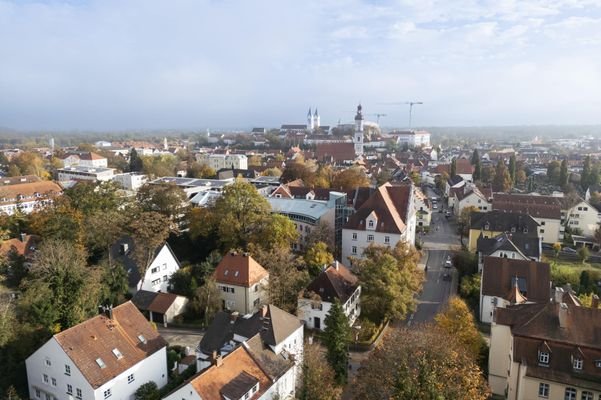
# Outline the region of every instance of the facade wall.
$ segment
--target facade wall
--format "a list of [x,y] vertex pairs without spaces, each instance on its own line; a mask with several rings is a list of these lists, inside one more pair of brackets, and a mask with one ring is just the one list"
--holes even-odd
[[114,175],[113,180],[119,183],[124,189],[132,191],[136,191],[148,181],[148,177],[146,175],[140,174],[126,173],[121,174]]
[[238,154],[210,154],[203,153],[195,155],[198,162],[207,165],[213,169],[217,171],[217,170],[226,168],[229,169],[233,167],[235,169],[240,169],[244,170],[248,169],[248,160],[246,155]]
[[58,170],[58,181],[82,180],[99,181],[108,181],[113,179],[114,173],[112,169],[108,171],[87,172],[79,171],[62,170]]
[[596,230],[599,226],[599,214],[597,210],[589,204],[585,202],[580,202],[571,209],[567,213],[567,224],[571,229],[577,228],[581,230],[583,236],[593,237]]
[[556,219],[542,218],[532,217],[539,225],[538,229],[539,231],[539,236],[543,243],[553,244],[554,243],[559,242],[563,239],[563,235],[560,235],[560,230],[563,231],[562,229],[560,220]]
[[81,166],[93,168],[107,168],[108,166],[108,162],[106,158],[102,158],[100,159],[96,159],[90,160],[80,159],[79,161],[79,165]]
[[509,327],[504,325],[498,325],[493,323],[491,327],[491,339],[489,351],[489,376],[488,381],[493,394],[504,395],[507,384],[507,372],[510,367],[512,352],[512,335]]
[[491,238],[497,236],[503,232],[490,231],[475,229],[470,229],[469,234],[468,247],[468,251],[475,252],[477,248],[477,240],[482,232],[484,238]]
[[[163,348],[117,376],[102,386],[94,390],[71,360],[64,352],[53,337],[26,360],[28,382],[30,398],[46,400],[46,394],[60,400],[86,399],[105,400],[104,392],[108,389],[112,390],[110,399],[121,400],[130,400],[141,385],[150,381],[155,381],[160,388],[167,384],[167,367],[166,348]],[[128,377],[133,374],[133,381],[128,382]],[[67,385],[71,385],[71,394],[69,394]],[[65,366],[69,366],[69,375],[67,373]],[[81,389],[81,397],[78,396],[78,389]],[[44,382],[46,375],[48,383]],[[45,364],[48,360],[50,365]]]
[[167,311],[164,317],[165,323],[171,323],[175,317],[183,313],[189,301],[186,297],[178,296],[172,305]]
[[[565,400],[565,391],[568,385],[561,384],[556,382],[528,377],[524,376],[521,380],[519,386],[519,393],[517,393],[517,400],[539,399],[541,397],[538,396],[540,383],[545,383],[549,385],[549,394],[546,400]],[[584,391],[587,391],[593,394],[593,399],[599,399],[601,392],[573,385],[569,385],[569,387],[577,389],[576,399],[580,400]],[[521,367],[525,370],[527,368]]]
[[[371,244],[387,245],[394,247],[400,240],[406,240],[406,232],[402,234],[383,233],[373,231],[359,230],[343,229],[342,236],[342,262],[346,264],[349,260],[349,257],[362,258],[364,249]],[[369,240],[369,235],[373,235],[373,240]],[[415,234],[413,230],[413,239]]]
[[268,276],[259,282],[253,285],[249,288],[241,286],[217,282],[217,285],[224,308],[229,310],[236,311],[243,315],[251,314],[259,310],[260,307],[268,301],[267,289],[269,283]]
[[149,268],[147,269],[144,277],[138,284],[137,290],[145,290],[155,292],[168,292],[169,286],[169,280],[174,273],[179,269],[179,264],[165,244],[153,261]]
[[[498,250],[487,256],[494,257],[502,258],[506,258],[522,260],[528,260],[530,259],[517,252],[513,251]],[[478,254],[478,262],[479,272],[482,271],[484,260],[485,255],[480,252]]]
[[[315,318],[319,318],[320,322],[320,330],[324,330],[326,326],[325,320],[332,306],[332,303],[324,301],[317,301],[301,297],[297,302],[297,316],[304,321],[306,327],[310,329],[317,329],[315,325]],[[351,297],[342,305],[345,314],[349,319],[349,325],[353,324],[361,312],[360,299],[361,287],[358,287]]]
[[454,208],[454,212],[456,215],[460,215],[462,210],[469,207],[473,206],[479,211],[487,212],[492,210],[492,205],[472,192],[473,193],[459,201],[458,204]]

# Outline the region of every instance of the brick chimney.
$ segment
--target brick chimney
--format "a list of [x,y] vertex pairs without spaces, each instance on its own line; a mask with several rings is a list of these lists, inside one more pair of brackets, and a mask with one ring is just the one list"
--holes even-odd
[[595,294],[595,295],[592,296],[591,304],[591,308],[593,308],[595,309],[599,307],[599,296]]
[[568,328],[568,308],[567,304],[563,303],[559,303],[558,313],[560,329],[561,328],[565,329]]

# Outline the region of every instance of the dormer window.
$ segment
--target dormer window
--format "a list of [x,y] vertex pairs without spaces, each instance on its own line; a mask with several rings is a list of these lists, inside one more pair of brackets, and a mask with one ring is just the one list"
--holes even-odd
[[112,351],[112,352],[117,359],[119,359],[123,358],[123,356],[121,352],[120,352],[118,348],[114,348]]
[[601,360],[595,360],[595,367],[597,368],[601,368]]
[[583,366],[583,360],[580,358],[574,358],[573,361],[573,369],[578,371],[582,370]]
[[371,219],[368,223],[368,227],[371,228],[375,227],[374,226],[374,221],[372,220]]
[[489,230],[490,229],[490,225],[489,224],[485,224],[484,228],[485,230]]
[[513,228],[512,226],[511,231],[513,234],[516,230],[516,228],[514,227]]
[[138,340],[142,343],[145,344],[147,343],[147,339],[144,337],[145,336],[141,334],[137,336]]
[[550,356],[548,352],[540,351],[539,350],[538,356],[538,360],[540,364],[543,364],[548,365]]
[[98,358],[95,360],[98,365],[101,369],[104,369],[106,366],[104,362],[101,358]]
[[524,233],[528,233],[528,229],[526,226],[523,231]]

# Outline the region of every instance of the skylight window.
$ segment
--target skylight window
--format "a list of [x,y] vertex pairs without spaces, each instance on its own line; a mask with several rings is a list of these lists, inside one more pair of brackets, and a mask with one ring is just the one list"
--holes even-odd
[[229,271],[229,270],[226,269],[224,272],[224,275],[227,276]]
[[120,352],[118,348],[114,348],[112,351],[112,352],[115,356],[118,360],[119,359],[123,358],[123,356],[121,352]]
[[105,368],[106,366],[104,362],[101,358],[98,358],[95,360],[97,364],[98,364],[101,369]]
[[144,343],[145,344],[147,343],[147,339],[141,334],[137,336],[140,342]]
[[235,276],[237,277],[239,275],[239,271],[235,271]]

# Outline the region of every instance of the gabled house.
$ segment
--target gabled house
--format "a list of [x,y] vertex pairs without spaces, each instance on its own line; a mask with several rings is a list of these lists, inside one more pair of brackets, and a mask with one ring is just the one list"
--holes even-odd
[[512,304],[533,303],[545,303],[549,301],[551,285],[549,264],[528,260],[511,259],[502,257],[485,257],[481,278],[480,301],[480,322],[491,323],[494,309]]
[[197,362],[197,371],[201,371],[212,365],[218,356],[224,357],[242,344],[247,342],[258,334],[263,347],[267,349],[274,355],[280,356],[294,361],[295,369],[302,365],[304,332],[302,322],[295,316],[284,311],[273,305],[265,305],[254,314],[241,316],[236,312],[221,312],[217,313],[201,340],[196,350]]
[[167,242],[160,246],[156,249],[151,263],[142,277],[140,274],[140,270],[136,262],[133,257],[134,243],[131,238],[127,237],[120,240],[111,247],[111,256],[113,260],[122,264],[128,275],[129,292],[134,294],[139,290],[143,290],[155,292],[169,292],[169,281],[174,273],[179,270],[181,266],[173,251]]
[[130,301],[114,308],[105,309],[103,313],[64,331],[56,334],[30,356],[26,360],[27,375],[30,399],[85,399],[104,400],[112,397],[116,398],[131,399],[140,386],[152,380],[161,388],[167,383],[168,376],[166,351],[167,343]]
[[502,233],[494,237],[484,237],[482,234],[477,241],[478,267],[481,272],[485,257],[496,257],[523,260],[541,261],[541,257],[542,251],[540,238],[521,235],[518,231],[513,234],[509,233]]
[[456,190],[452,191],[453,201],[453,210],[455,215],[459,216],[465,208],[472,207],[480,211],[489,211],[492,209],[492,205],[479,188],[472,184],[470,184]]
[[214,355],[210,366],[200,372],[164,398],[166,400],[260,400],[289,399],[294,398],[296,380],[293,361],[272,353],[262,345],[261,336],[257,334],[227,355]]
[[361,311],[360,303],[361,287],[356,276],[349,271],[350,270],[336,260],[334,263],[326,267],[307,287],[298,298],[297,316],[304,321],[306,328],[324,331],[326,327],[325,320],[333,304],[336,300],[341,304],[345,314],[349,320],[349,325],[353,325]]
[[376,244],[394,247],[399,242],[405,242],[411,245],[415,244],[416,213],[414,203],[413,184],[393,186],[389,183],[385,183],[372,193],[369,197],[348,220],[342,230],[342,259],[346,262],[351,257],[362,257],[364,249],[371,244]]
[[552,302],[533,304],[522,304],[496,309],[491,330],[491,343],[489,353],[489,370],[488,381],[494,395],[513,400],[539,399],[596,400],[601,393],[601,341],[599,335],[601,331],[601,309],[576,306],[562,301],[564,294],[559,292]]
[[133,296],[132,301],[137,308],[152,322],[161,323],[165,326],[169,323],[173,322],[175,317],[183,314],[189,301],[186,297],[170,293],[154,292],[144,290],[140,290]]
[[[445,195],[448,199],[451,199],[451,190],[461,188],[466,185],[467,181],[462,178],[462,177],[458,175],[454,175],[454,176],[449,177],[445,184]],[[448,206],[451,207],[454,205],[449,200]]]
[[539,225],[532,217],[526,214],[498,211],[500,210],[494,210],[489,212],[475,212],[471,214],[470,221],[470,227],[468,239],[468,250],[473,253],[477,248],[477,242],[480,237],[489,238],[495,237],[503,233],[519,234],[523,236],[539,238],[538,229]]
[[227,310],[236,311],[242,314],[248,314],[258,311],[267,301],[267,290],[269,282],[269,273],[255,260],[247,253],[240,253],[232,252],[225,255],[221,261],[215,269],[214,276],[222,301],[222,308]]
[[0,212],[8,215],[12,215],[19,211],[27,214],[45,208],[53,203],[54,198],[62,194],[62,190],[60,186],[54,182],[50,181],[33,181],[21,183],[9,184],[0,187]]
[[416,216],[416,227],[429,226],[431,221],[432,216],[432,212],[431,205],[430,201],[420,188],[414,185],[414,205]]

